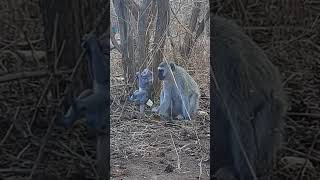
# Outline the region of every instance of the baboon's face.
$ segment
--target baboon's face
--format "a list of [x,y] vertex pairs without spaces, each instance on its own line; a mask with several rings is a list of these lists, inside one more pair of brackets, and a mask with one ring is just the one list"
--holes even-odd
[[152,72],[146,69],[141,73],[141,80],[139,82],[141,85],[141,87],[144,87],[148,84],[152,83]]
[[160,63],[160,64],[158,68],[158,76],[159,80],[163,80],[167,79],[168,76],[170,72],[168,71],[170,71],[167,64],[164,62]]

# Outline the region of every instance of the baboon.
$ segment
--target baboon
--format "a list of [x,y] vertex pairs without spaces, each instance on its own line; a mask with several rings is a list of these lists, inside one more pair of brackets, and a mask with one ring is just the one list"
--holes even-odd
[[[280,76],[278,70],[268,59],[263,50],[256,45],[248,36],[244,34],[236,24],[221,17],[213,17],[212,22],[211,35],[213,39],[212,54],[213,58],[211,65],[213,73],[212,82],[215,82],[215,89],[211,93],[213,104],[211,107],[213,112],[213,134],[211,138],[211,143],[213,147],[212,170],[212,174],[220,172],[219,179],[228,179],[232,178],[242,180],[264,179],[271,179],[268,175],[272,169],[276,152],[280,146],[283,119],[286,109],[286,99],[284,94]],[[220,174],[228,174],[223,177]]]
[[[108,99],[109,91],[107,87],[109,79],[108,80],[107,70],[105,62],[106,57],[102,52],[102,47],[98,39],[94,33],[90,33],[85,35],[83,39],[84,41],[82,45],[87,51],[88,68],[90,77],[92,81],[92,88],[84,91],[76,98],[74,100],[68,111],[65,115],[61,115],[56,122],[57,125],[61,125],[67,128],[71,127],[81,116],[85,116],[89,132],[89,136],[97,138],[96,147],[96,155],[97,173],[100,179],[107,179],[110,175],[110,159],[108,154],[110,154],[110,150],[108,146],[110,142],[110,133],[108,120],[109,108],[109,104]],[[106,50],[110,49],[109,44],[106,44]]]
[[152,82],[152,73],[150,70],[146,69],[144,69],[141,74],[138,71],[136,74],[136,80],[138,81],[138,85],[139,89],[134,92],[129,98],[129,101],[133,102],[140,105],[140,113],[143,114],[144,112],[145,104],[148,100],[150,96],[150,90]]
[[89,73],[91,78],[93,82],[92,85],[93,85],[92,89],[87,89],[80,93],[78,97],[74,99],[72,104],[66,114],[62,118],[58,119],[57,124],[68,128],[73,125],[73,123],[85,115],[87,124],[92,130],[98,130],[106,128],[107,118],[107,94],[106,90],[107,86],[107,75],[105,70],[106,66],[104,62],[104,56],[101,47],[97,38],[94,34],[87,34],[84,38],[83,46],[87,49],[88,59]]
[[162,88],[160,96],[160,106],[153,109],[153,111],[159,113],[161,118],[164,119],[172,118],[176,118],[180,120],[190,119],[191,116],[197,112],[199,104],[200,92],[199,88],[197,84],[192,77],[188,74],[186,70],[180,66],[177,65],[173,62],[161,62],[158,67],[158,77],[162,82]]

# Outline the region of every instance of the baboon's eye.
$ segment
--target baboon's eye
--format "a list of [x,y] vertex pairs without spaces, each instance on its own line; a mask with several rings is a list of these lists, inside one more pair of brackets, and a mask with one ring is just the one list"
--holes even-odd
[[162,73],[165,71],[163,69],[159,69],[159,73],[163,74]]

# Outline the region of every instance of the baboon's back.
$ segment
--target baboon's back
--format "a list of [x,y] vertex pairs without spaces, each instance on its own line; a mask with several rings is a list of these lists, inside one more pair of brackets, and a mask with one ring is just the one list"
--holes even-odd
[[[241,28],[234,23],[221,17],[214,17],[213,22],[213,28],[210,30],[213,31],[213,47],[212,51],[213,55],[213,70],[220,94],[218,95],[214,91],[217,102],[225,102],[222,108],[229,111],[231,119],[237,128],[238,133],[243,142],[248,155],[252,158],[261,162],[252,162],[257,169],[257,173],[261,172],[264,167],[268,168],[271,164],[271,157],[274,153],[279,139],[280,133],[273,133],[273,130],[282,127],[282,116],[285,111],[285,103],[280,75],[277,68],[271,63],[261,48],[249,38],[246,34],[242,32]],[[255,142],[256,146],[251,148],[252,144],[248,143],[252,137],[252,131],[256,139]],[[267,162],[262,162],[263,158]],[[254,123],[252,128],[252,122]]]

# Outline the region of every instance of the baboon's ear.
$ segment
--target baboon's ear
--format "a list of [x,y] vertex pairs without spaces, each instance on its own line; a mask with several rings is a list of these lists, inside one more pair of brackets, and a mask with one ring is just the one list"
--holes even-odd
[[176,66],[174,62],[170,62],[169,64],[172,71],[174,71],[176,67],[174,66]]

